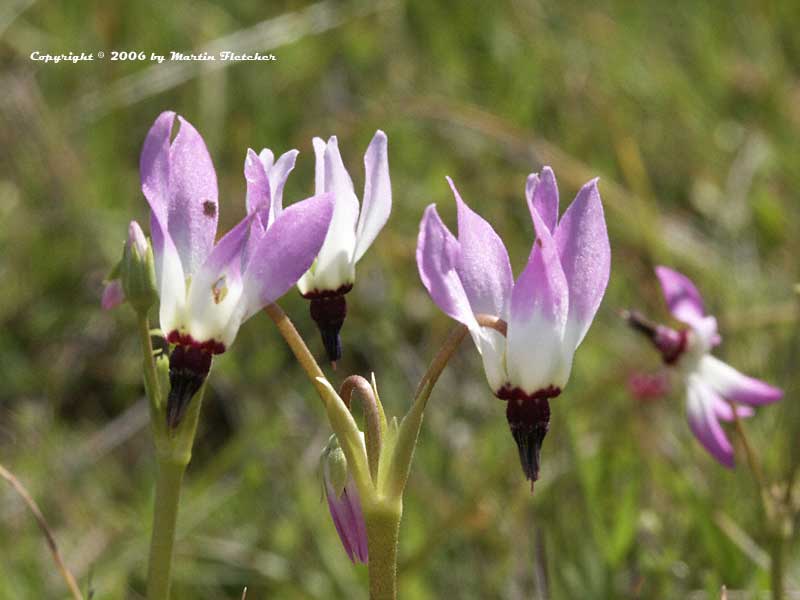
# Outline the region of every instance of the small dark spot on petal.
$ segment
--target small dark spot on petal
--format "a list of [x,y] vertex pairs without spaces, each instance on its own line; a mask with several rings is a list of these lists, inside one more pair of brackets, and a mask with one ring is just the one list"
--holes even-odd
[[540,247],[542,246],[542,242],[540,238],[537,238],[535,241],[536,244]]
[[206,217],[213,218],[216,214],[216,205],[212,200],[207,200],[203,202],[203,212]]

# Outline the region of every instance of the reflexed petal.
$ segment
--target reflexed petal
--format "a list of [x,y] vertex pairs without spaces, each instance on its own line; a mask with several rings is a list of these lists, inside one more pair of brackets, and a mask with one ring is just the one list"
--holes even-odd
[[101,300],[101,308],[104,310],[110,310],[122,304],[125,300],[125,296],[120,279],[115,279],[106,283],[103,290]]
[[[730,422],[734,420],[734,413],[731,404],[716,393],[714,393],[716,397],[714,404],[714,414],[721,420]],[[751,406],[741,405],[735,405],[736,412],[739,418],[748,418],[754,415],[755,411]]]
[[280,156],[272,168],[267,170],[272,199],[271,214],[268,226],[272,224],[281,213],[283,209],[282,199],[284,187],[289,175],[294,168],[297,156],[300,153],[294,149],[288,151]]
[[244,276],[246,303],[245,320],[264,306],[276,300],[295,284],[302,274],[308,270],[318,253],[327,233],[333,210],[333,197],[329,194],[322,194],[294,204],[283,211],[276,221],[261,238],[247,266]]
[[421,222],[416,252],[417,264],[421,280],[437,306],[450,317],[464,324],[472,331],[477,331],[478,325],[472,312],[468,298],[456,270],[460,252],[459,244],[440,219],[434,204],[430,204],[426,209]]
[[783,398],[783,391],[760,380],[744,375],[726,363],[710,355],[706,355],[701,359],[699,368],[701,376],[715,391],[726,399],[734,402],[747,404],[755,406],[775,402]]
[[484,369],[488,382],[492,390],[496,392],[500,390],[508,381],[505,364],[506,354],[506,339],[501,333],[493,329],[481,327],[479,331],[475,332],[471,332],[476,345],[482,358]]
[[564,348],[564,336],[569,306],[567,281],[559,260],[556,244],[549,231],[534,208],[533,215],[537,236],[534,249],[528,264],[516,283],[511,296],[510,317],[508,324],[507,352],[506,361],[510,383],[531,394],[548,387],[553,386],[563,389],[568,379],[571,362],[572,348]]
[[315,154],[315,195],[323,194],[326,190],[325,183],[325,157],[327,144],[320,137],[314,137],[312,141]]
[[359,208],[358,201],[353,191],[352,182],[342,162],[336,137],[332,136],[327,144],[324,156],[324,186],[326,192],[333,192],[335,199],[334,210],[327,236],[310,273],[304,277],[300,284],[301,293],[307,293],[314,290],[335,290],[344,285],[353,283],[355,275],[353,256],[356,241],[355,230]]
[[161,225],[155,211],[151,215],[151,235],[155,262],[156,280],[159,291],[159,315],[160,325],[165,334],[180,329],[184,315],[186,300],[186,277],[176,248],[170,236]]
[[702,297],[692,281],[683,274],[664,266],[656,266],[655,271],[661,285],[669,310],[675,318],[688,324],[692,325],[703,318],[705,313]]
[[703,350],[703,352],[707,352],[720,343],[721,338],[718,332],[718,324],[716,318],[712,316],[696,318],[691,324],[691,333],[695,336],[694,343],[698,344]]
[[713,392],[698,375],[694,374],[689,377],[687,384],[688,391],[687,402],[687,417],[690,427],[697,438],[710,454],[725,467],[732,468],[734,464],[734,451],[721,426],[714,410],[715,397]]
[[348,172],[344,165],[338,146],[338,140],[336,136],[331,136],[329,139],[325,149],[324,160],[324,177],[325,191],[331,191],[337,194],[348,192],[354,195],[354,187],[352,181]]
[[169,204],[170,154],[170,137],[175,115],[172,111],[161,112],[147,134],[140,157],[140,173],[142,190],[153,212],[157,214],[161,222],[166,225],[168,216]]
[[[565,339],[567,345],[574,349],[581,343],[591,324],[602,300],[609,279],[610,269],[610,245],[596,178],[582,188],[560,221],[554,237],[557,244],[560,259],[569,288],[569,314]],[[539,186],[546,184],[544,178]]]
[[541,175],[529,174],[526,184],[526,198],[531,212],[534,207],[551,233],[555,232],[558,219],[559,201],[559,195],[556,180],[553,171],[549,166],[544,166],[541,172]]
[[457,265],[457,271],[470,303],[472,312],[476,314],[483,313],[507,319],[508,308],[513,284],[513,275],[507,251],[501,239],[488,222],[470,209],[462,199],[451,179],[447,178],[456,199],[458,211],[458,243],[460,247],[460,255]]
[[192,125],[179,116],[180,129],[170,149],[169,210],[167,225],[169,233],[179,253],[184,271],[189,275],[193,275],[208,256],[213,248],[217,225],[218,213],[218,196],[216,175],[208,151],[202,138]]
[[259,154],[259,158],[264,168],[265,172],[269,172],[272,168],[274,163],[274,155],[272,151],[267,148],[263,148]]
[[357,241],[353,261],[357,262],[371,245],[389,218],[391,210],[392,197],[388,163],[387,138],[384,132],[378,130],[369,145],[364,158],[366,176],[364,194],[356,232]]
[[[248,149],[244,165],[244,174],[246,181],[247,188],[246,197],[246,204],[247,214],[251,214],[255,212],[263,213],[264,217],[269,214],[271,202],[270,186],[266,171],[262,162],[257,154],[252,149]],[[266,226],[268,219],[261,216],[259,218]]]
[[189,287],[188,308],[188,329],[193,338],[201,342],[212,340],[221,341],[227,348],[233,342],[243,319],[244,305],[242,298],[243,286],[241,273],[242,261],[242,253],[248,237],[251,222],[256,216],[250,214],[232,229],[218,242],[209,256],[194,276]]
[[270,185],[262,156],[267,152],[266,158],[271,166],[272,160],[272,153],[267,149],[262,150],[261,155],[256,155],[252,149],[248,149],[245,165],[244,172],[247,183],[246,205],[248,214],[258,211],[257,218],[253,219],[250,226],[251,231],[247,241],[242,263],[246,265],[256,245],[263,234],[270,220],[270,214],[275,205],[271,198]]

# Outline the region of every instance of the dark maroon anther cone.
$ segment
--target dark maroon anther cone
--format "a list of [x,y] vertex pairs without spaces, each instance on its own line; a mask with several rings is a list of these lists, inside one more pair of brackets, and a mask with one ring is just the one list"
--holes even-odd
[[340,334],[347,312],[345,295],[353,286],[344,286],[333,292],[313,292],[305,295],[310,301],[310,315],[319,328],[324,346],[330,362],[337,362],[342,356],[342,347]]
[[549,400],[545,397],[531,397],[523,399],[515,398],[508,399],[507,408],[507,418],[511,432],[517,444],[522,468],[528,480],[534,482],[538,479],[540,467],[540,452],[543,441],[549,429],[550,413]]
[[207,349],[197,346],[187,345],[179,345],[171,352],[169,369],[170,389],[167,404],[167,424],[169,429],[175,429],[181,421],[192,399],[204,382],[210,370],[212,355]]
[[623,311],[622,315],[632,328],[648,337],[661,354],[665,364],[674,365],[687,349],[688,341],[686,330],[677,331],[649,320],[637,311]]

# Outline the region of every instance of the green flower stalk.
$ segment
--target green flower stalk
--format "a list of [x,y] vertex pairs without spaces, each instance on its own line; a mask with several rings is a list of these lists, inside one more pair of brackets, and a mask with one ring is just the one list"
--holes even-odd
[[[387,420],[379,395],[374,374],[369,382],[361,376],[347,377],[338,393],[326,378],[288,317],[275,303],[267,307],[266,312],[275,323],[321,397],[336,440],[335,446],[329,446],[324,458],[328,467],[326,486],[330,485],[334,494],[344,480],[344,491],[348,485],[354,486],[366,531],[367,551],[362,552],[360,522],[355,519],[345,525],[341,516],[345,506],[331,507],[332,516],[348,555],[359,560],[367,559],[371,600],[393,600],[397,598],[397,556],[399,529],[403,506],[403,496],[428,398],[441,373],[469,330],[459,324],[447,339],[420,382],[410,409],[399,423],[397,419]],[[360,399],[365,417],[365,432],[361,432],[351,412],[351,400],[354,395]]]

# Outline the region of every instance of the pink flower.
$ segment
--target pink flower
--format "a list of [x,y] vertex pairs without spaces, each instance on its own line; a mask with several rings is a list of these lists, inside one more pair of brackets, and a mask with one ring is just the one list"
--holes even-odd
[[217,240],[218,194],[216,173],[204,141],[194,127],[180,116],[178,134],[170,140],[176,114],[164,111],[156,120],[146,137],[140,159],[142,191],[151,209],[151,233],[160,306],[159,315],[161,328],[170,343],[176,345],[170,356],[170,395],[168,403],[168,422],[175,427],[189,401],[202,384],[210,368],[212,355],[224,352],[234,340],[241,324],[261,309],[287,292],[311,265],[325,239],[333,210],[332,194],[318,195],[284,209],[280,206],[282,187],[294,161],[294,154],[289,153],[275,165],[268,164],[269,154],[262,152],[262,158],[249,151],[244,171],[248,180],[247,215],[234,228]]
[[392,197],[388,161],[388,139],[383,131],[377,130],[364,155],[365,179],[363,198],[360,207],[352,180],[342,160],[336,136],[331,136],[327,143],[315,136],[313,142],[316,157],[315,190],[318,195],[327,192],[335,195],[335,206],[327,236],[313,265],[298,281],[298,288],[302,295],[310,301],[310,313],[319,328],[328,357],[334,363],[342,357],[340,333],[347,313],[346,296],[355,283],[356,265],[366,252],[388,220],[391,210]]
[[626,315],[631,325],[648,336],[661,353],[664,360],[684,383],[687,391],[686,403],[689,426],[699,441],[714,458],[723,465],[730,468],[734,466],[734,450],[719,422],[734,420],[735,416],[748,417],[754,415],[754,407],[780,400],[784,394],[781,390],[757,379],[746,376],[724,362],[711,355],[711,350],[722,341],[717,331],[717,320],[712,316],[706,315],[701,295],[691,280],[683,274],[660,265],[656,270],[668,307],[673,316],[687,325],[687,329],[676,331],[668,327],[651,323],[636,313]]

